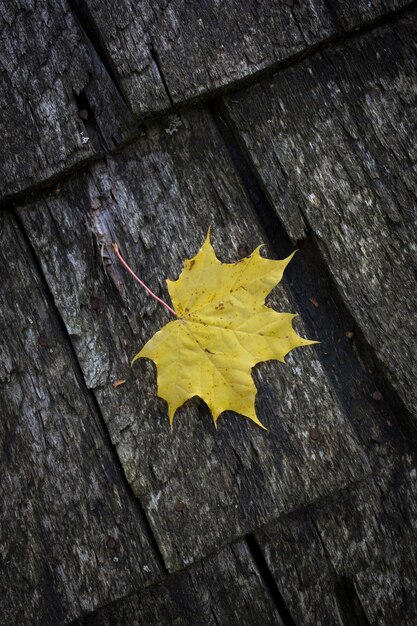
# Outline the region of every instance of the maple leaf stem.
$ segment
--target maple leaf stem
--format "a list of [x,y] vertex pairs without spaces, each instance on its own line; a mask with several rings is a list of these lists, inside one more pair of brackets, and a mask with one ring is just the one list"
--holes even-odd
[[144,289],[156,300],[161,304],[175,316],[178,317],[178,315],[173,308],[172,308],[154,293],[151,290],[133,271],[123,258],[119,250],[117,243],[113,243],[112,246],[115,253],[122,264],[127,270]]

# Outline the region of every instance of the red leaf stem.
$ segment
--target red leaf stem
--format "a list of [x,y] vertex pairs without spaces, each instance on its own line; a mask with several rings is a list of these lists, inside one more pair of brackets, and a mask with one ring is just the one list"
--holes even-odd
[[161,304],[175,316],[178,317],[178,315],[173,308],[172,308],[154,293],[151,290],[133,271],[123,258],[119,250],[117,243],[112,244],[113,249],[121,263],[142,287],[156,300]]

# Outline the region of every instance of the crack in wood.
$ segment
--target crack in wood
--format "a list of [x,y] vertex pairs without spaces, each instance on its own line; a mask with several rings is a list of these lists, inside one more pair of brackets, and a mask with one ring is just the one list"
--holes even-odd
[[295,622],[289,610],[269,568],[261,548],[253,535],[247,535],[245,538],[248,548],[257,567],[264,584],[268,590],[278,612],[284,625],[285,626],[295,626]]
[[174,108],[175,104],[172,96],[166,79],[164,75],[162,66],[160,62],[159,56],[156,50],[152,46],[150,49],[150,54],[154,62],[163,85],[172,107]]
[[87,6],[82,0],[68,0],[68,5],[78,24],[80,29],[83,34],[90,49],[90,54],[94,57],[101,63],[127,107],[130,109],[130,105],[120,85],[117,77],[100,38],[100,31],[96,26]]
[[357,593],[352,579],[346,576],[342,576],[337,581],[334,588],[336,598],[343,622],[344,626],[369,626],[369,621],[367,618],[364,610]]
[[79,115],[84,125],[87,135],[102,149],[103,153],[108,154],[109,152],[109,147],[106,140],[96,119],[94,111],[90,104],[87,95],[84,90],[77,93],[74,90],[74,98],[78,107]]

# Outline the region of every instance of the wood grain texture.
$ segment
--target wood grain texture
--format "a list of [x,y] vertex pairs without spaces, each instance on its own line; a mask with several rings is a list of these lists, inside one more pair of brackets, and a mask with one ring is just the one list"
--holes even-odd
[[148,82],[164,80],[171,102],[181,103],[233,84],[259,72],[275,63],[299,53],[335,33],[335,26],[324,0],[309,0],[302,2],[272,2],[228,0],[224,2],[190,2],[161,0],[157,2],[125,0],[121,3],[114,0],[87,0],[86,17],[96,33],[126,97],[136,114],[157,110],[165,105],[153,92],[149,93],[149,102],[142,101]]
[[350,624],[407,625],[415,622],[417,617],[417,600],[414,582],[417,573],[416,544],[416,460],[415,452],[392,462],[383,476],[379,473],[365,485],[349,489],[310,507],[305,511],[283,518],[275,525],[259,533],[257,537],[281,592],[296,622],[305,625],[330,624]]
[[174,624],[178,626],[215,626],[222,624],[233,626],[246,626],[260,624],[282,626],[282,621],[262,581],[245,543],[238,543],[221,551],[216,555],[204,560],[182,572],[169,576],[161,585],[156,585],[131,597],[115,603],[81,619],[72,626],[110,626],[126,624],[130,626],[139,626],[144,624],[163,625]]
[[[329,12],[324,1],[262,3],[256,0],[244,4],[230,0],[220,6],[207,3],[130,2],[63,0],[17,1],[6,0],[0,9],[0,52],[2,72],[0,78],[0,131],[3,139],[0,153],[1,203],[28,189],[51,182],[60,175],[96,156],[114,150],[141,133],[140,121],[143,116],[168,110],[171,106],[207,96],[220,89],[230,89],[243,80],[249,80],[278,63],[302,53],[322,41],[401,6],[401,2],[375,2],[370,5],[344,4]],[[342,25],[337,26],[337,13]]]
[[386,377],[396,390],[412,414],[416,415],[416,335],[412,329],[416,311],[415,286],[416,257],[415,252],[415,150],[417,133],[415,112],[417,87],[416,57],[414,48],[416,16],[412,14],[392,26],[384,26],[367,35],[321,54],[225,100],[227,111],[269,200],[293,242],[311,234],[324,259],[346,305],[376,355]]
[[344,30],[349,31],[360,27],[407,7],[412,4],[412,0],[352,0],[348,1],[338,0],[333,0],[331,4],[334,11],[337,16],[338,22]]
[[[133,119],[116,88],[100,62],[91,52],[67,5],[66,0],[12,1],[6,0],[0,7],[0,132],[2,139],[0,150],[0,200],[4,200],[70,169],[103,151],[102,136],[111,148],[126,138],[126,128]],[[90,117],[83,122],[78,111],[85,108],[84,101],[89,95],[93,111],[85,111]],[[101,120],[100,138],[95,127],[97,120]],[[80,96],[83,103],[76,102]]]
[[160,579],[162,574],[139,509],[125,482],[100,419],[87,391],[79,379],[79,371],[58,317],[48,298],[27,246],[10,214],[3,212],[0,216],[0,324],[1,346],[0,354],[1,440],[0,465],[1,480],[0,495],[0,606],[1,622],[5,624],[56,625],[65,623],[105,603],[123,596]]
[[[142,361],[130,371],[129,361],[142,344],[169,319],[165,311],[135,285],[114,258],[109,243],[117,240],[127,260],[153,289],[167,298],[164,277],[175,278],[182,268],[184,259],[193,256],[201,244],[211,223],[215,248],[222,259],[230,262],[249,252],[265,238],[209,114],[203,107],[183,116],[178,132],[169,134],[165,120],[148,126],[147,137],[107,162],[98,164],[64,184],[59,195],[52,194],[18,209],[71,338],[88,386],[94,391],[133,491],[142,501],[169,570],[184,566],[255,528],[326,493],[362,478],[368,471],[366,461],[312,347],[291,353],[286,366],[270,362],[256,367],[259,417],[270,430],[267,434],[241,417],[231,414],[223,417],[216,433],[206,407],[194,399],[178,412],[171,435],[164,402],[156,399],[155,372],[150,362]],[[279,286],[270,302],[278,310],[294,310],[285,289]],[[111,382],[120,378],[128,381],[115,390]],[[317,440],[310,432],[319,425],[322,436]]]

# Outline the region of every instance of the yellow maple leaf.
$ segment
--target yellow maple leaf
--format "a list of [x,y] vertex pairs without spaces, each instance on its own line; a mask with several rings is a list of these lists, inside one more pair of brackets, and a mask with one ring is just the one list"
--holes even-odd
[[277,312],[264,304],[266,296],[281,280],[284,270],[294,253],[284,260],[269,260],[260,256],[261,245],[248,257],[231,264],[222,263],[217,258],[211,244],[209,231],[205,242],[195,257],[185,261],[183,271],[176,281],[167,280],[168,289],[178,319],[167,324],[150,339],[133,360],[146,357],[154,361],[158,372],[158,396],[167,401],[171,428],[176,410],[188,399],[198,395],[207,403],[215,423],[222,412],[229,410],[242,414],[264,428],[256,415],[255,406],[256,388],[250,371],[258,363],[269,360],[283,361],[286,354],[297,347],[317,343],[298,336],[291,325],[295,314]]

